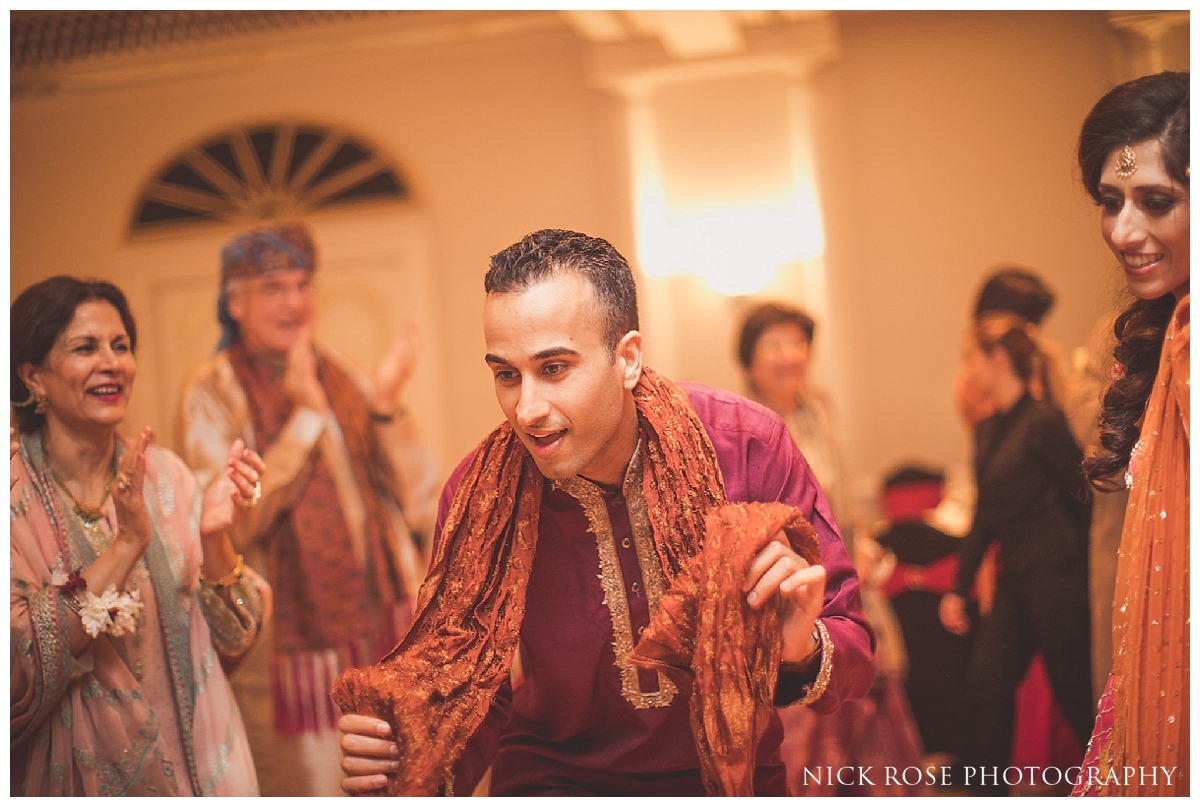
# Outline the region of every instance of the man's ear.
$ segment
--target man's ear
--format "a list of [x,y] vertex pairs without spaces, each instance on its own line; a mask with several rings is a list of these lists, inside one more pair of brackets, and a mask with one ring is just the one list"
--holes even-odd
[[226,290],[226,308],[231,318],[240,325],[243,321],[245,317],[245,297],[244,290],[239,288],[237,284],[233,284]]
[[633,389],[639,381],[642,368],[642,337],[639,331],[633,330],[626,333],[618,342],[614,350],[615,362],[619,365],[624,387],[629,390]]

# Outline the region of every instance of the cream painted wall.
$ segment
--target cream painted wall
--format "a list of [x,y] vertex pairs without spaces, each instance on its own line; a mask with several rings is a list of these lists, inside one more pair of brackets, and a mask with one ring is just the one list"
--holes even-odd
[[843,59],[820,77],[821,118],[819,151],[830,156],[821,173],[827,201],[832,319],[826,341],[838,363],[832,379],[843,406],[849,462],[864,489],[874,492],[880,474],[902,458],[926,458],[951,467],[959,478],[966,476],[970,444],[953,408],[949,393],[967,317],[983,276],[999,263],[1023,264],[1042,274],[1059,296],[1043,330],[1069,356],[1072,348],[1086,343],[1092,327],[1123,285],[1099,236],[1096,212],[1078,185],[1073,155],[1079,125],[1095,100],[1114,84],[1126,79],[1120,43],[1101,12],[876,13],[848,14],[842,19]]
[[[818,334],[816,373],[837,401],[851,467],[867,499],[880,473],[902,458],[918,457],[964,471],[969,445],[948,398],[962,328],[979,279],[996,263],[1018,261],[1043,273],[1060,294],[1046,331],[1068,351],[1082,342],[1118,284],[1097,234],[1095,215],[1076,186],[1071,153],[1077,127],[1092,102],[1123,75],[1129,56],[1101,12],[839,12],[841,56],[811,79],[818,178],[824,206],[829,313]],[[345,127],[375,144],[413,183],[415,210],[427,226],[434,333],[427,333],[442,419],[437,440],[445,473],[500,417],[481,357],[482,275],[490,255],[530,230],[557,225],[606,236],[626,255],[635,255],[620,100],[587,86],[586,46],[566,28],[549,25],[535,32],[389,51],[366,49],[332,59],[288,60],[265,51],[233,73],[214,70],[177,79],[93,91],[16,97],[11,104],[11,294],[57,271],[101,275],[120,283],[127,264],[126,225],[139,187],[161,163],[191,141],[240,123],[290,116]],[[641,281],[648,359],[687,379],[737,386],[731,344],[737,313],[747,301],[720,297],[689,280]],[[793,297],[807,285],[793,267],[760,297]]]
[[[1124,286],[1099,235],[1096,213],[1077,183],[1073,151],[1080,123],[1095,100],[1114,84],[1130,78],[1128,45],[1112,31],[1103,12],[852,12],[839,15],[841,56],[811,77],[818,176],[828,243],[823,257],[829,316],[819,317],[813,373],[834,398],[862,519],[872,519],[880,479],[899,462],[914,459],[943,465],[956,483],[969,483],[969,438],[953,407],[950,392],[969,311],[984,276],[999,264],[1020,264],[1041,273],[1059,296],[1045,324],[1045,335],[1059,344],[1068,367],[1072,349],[1085,344],[1096,321]],[[741,384],[732,359],[738,314],[756,300],[779,299],[817,308],[804,294],[803,263],[783,269],[765,292],[741,299],[722,298],[695,281],[675,278],[643,284],[664,309],[674,336],[661,354],[680,377],[725,386]],[[1167,68],[1188,70],[1187,49],[1175,46]]]

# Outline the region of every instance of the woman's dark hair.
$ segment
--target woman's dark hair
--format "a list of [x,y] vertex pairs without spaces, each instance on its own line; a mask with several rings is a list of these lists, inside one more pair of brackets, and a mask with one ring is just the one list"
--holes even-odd
[[[1078,158],[1083,184],[1095,202],[1100,202],[1099,181],[1106,159],[1114,149],[1149,141],[1158,141],[1165,170],[1171,178],[1185,188],[1190,188],[1190,74],[1181,72],[1165,72],[1136,79],[1114,88],[1098,101],[1083,123],[1078,144]],[[1176,300],[1171,294],[1152,300],[1137,299],[1122,312],[1113,326],[1117,342],[1112,355],[1121,368],[1104,395],[1100,424],[1099,450],[1084,461],[1084,470],[1092,485],[1104,491],[1123,488],[1123,473],[1139,435],[1141,419],[1157,373],[1164,337]]]
[[1020,315],[1039,327],[1056,300],[1054,293],[1040,276],[1031,270],[1015,266],[1002,266],[993,271],[981,289],[977,298],[974,311],[975,317],[990,311],[1010,311]]
[[989,354],[998,349],[1003,349],[1009,359],[1016,374],[1024,384],[1032,397],[1061,408],[1065,381],[1055,355],[1046,349],[1039,338],[1036,326],[1017,314],[1005,311],[992,311],[975,318],[972,328],[973,337],[981,349]]
[[30,399],[32,395],[19,376],[18,369],[26,363],[41,367],[59,337],[72,320],[79,305],[93,300],[110,303],[118,312],[130,341],[130,349],[136,352],[137,338],[136,325],[125,297],[119,288],[105,281],[80,279],[65,275],[57,275],[26,288],[10,306],[10,399],[19,432],[28,433],[39,429],[45,420],[44,414],[37,413]]
[[812,343],[815,330],[815,322],[808,314],[798,308],[780,303],[762,303],[749,310],[744,319],[739,334],[737,349],[737,356],[739,363],[744,370],[749,370],[752,364],[754,351],[759,339],[766,330],[776,325],[785,323],[795,325],[804,333],[809,343]]
[[1159,141],[1164,166],[1169,176],[1185,187],[1189,187],[1190,145],[1190,74],[1183,72],[1163,72],[1124,83],[1111,90],[1098,101],[1083,122],[1078,144],[1078,158],[1083,184],[1095,202],[1100,202],[1099,184],[1105,161],[1114,149],[1150,141]]
[[1119,368],[1103,397],[1100,421],[1099,448],[1084,460],[1084,471],[1092,485],[1100,490],[1122,490],[1125,486],[1123,475],[1140,434],[1140,423],[1156,377],[1166,330],[1177,302],[1171,294],[1153,300],[1136,300],[1117,317],[1113,328],[1117,341],[1113,351],[1113,358]]

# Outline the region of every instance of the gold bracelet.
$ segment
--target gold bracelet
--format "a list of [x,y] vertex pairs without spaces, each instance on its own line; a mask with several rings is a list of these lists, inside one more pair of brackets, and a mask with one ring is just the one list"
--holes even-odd
[[205,577],[202,571],[199,578],[201,584],[212,588],[218,590],[228,587],[239,581],[243,577],[245,570],[243,555],[238,555],[233,569],[218,580],[213,581]]

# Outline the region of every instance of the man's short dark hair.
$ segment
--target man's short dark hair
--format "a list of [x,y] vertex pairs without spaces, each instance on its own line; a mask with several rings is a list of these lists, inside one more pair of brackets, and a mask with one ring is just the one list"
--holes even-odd
[[624,334],[639,328],[636,289],[631,270],[625,258],[606,240],[572,231],[557,229],[544,229],[530,234],[493,256],[484,283],[487,294],[518,292],[563,270],[578,272],[594,286],[602,308],[603,336],[611,354]]

